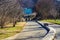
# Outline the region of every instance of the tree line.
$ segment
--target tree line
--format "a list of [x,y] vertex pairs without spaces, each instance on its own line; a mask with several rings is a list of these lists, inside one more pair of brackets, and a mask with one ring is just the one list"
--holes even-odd
[[[6,24],[11,23],[13,23],[13,27],[15,27],[15,25],[18,21],[22,21],[20,20],[22,19],[24,15],[23,9],[24,8],[20,7],[24,5],[21,3],[21,0],[0,0],[0,27],[3,28]],[[36,16],[35,19],[37,16],[38,20],[39,18],[44,19],[49,19],[49,18],[53,19],[57,19],[59,15],[58,11],[56,10],[55,1],[56,0],[37,0],[37,1],[34,6],[35,13],[36,12],[37,12],[35,16]]]
[[13,27],[15,27],[15,25],[17,22],[18,20],[19,22],[22,17],[23,12],[22,11],[22,7],[20,5],[19,0],[0,0],[0,27],[3,28],[6,24],[11,23],[13,23]]
[[59,15],[59,13],[56,7],[56,0],[38,0],[35,6],[36,12],[37,12],[37,16],[38,16],[42,19],[57,19]]

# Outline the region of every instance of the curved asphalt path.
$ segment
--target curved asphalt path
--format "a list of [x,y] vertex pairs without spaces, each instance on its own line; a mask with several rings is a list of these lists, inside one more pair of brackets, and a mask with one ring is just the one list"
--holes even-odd
[[[23,31],[18,35],[16,37],[14,40],[40,40],[44,37],[47,32],[45,29],[36,22],[34,21],[30,21],[28,22],[27,22],[25,26]],[[11,40],[12,40],[12,39],[11,38]]]
[[47,22],[40,22],[43,23],[48,23],[49,24],[48,27],[53,27],[56,31],[56,36],[54,40],[60,40],[60,25],[54,24]]
[[60,40],[60,25],[55,24],[52,24],[48,26],[55,28],[53,29],[56,29],[56,36],[54,40]]

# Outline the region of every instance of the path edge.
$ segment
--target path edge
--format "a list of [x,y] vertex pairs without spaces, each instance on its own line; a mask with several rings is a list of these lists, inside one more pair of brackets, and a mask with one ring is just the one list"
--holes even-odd
[[52,27],[46,27],[49,28],[50,31],[49,32],[44,38],[41,39],[43,40],[54,40],[54,39],[56,35],[56,30]]
[[[16,34],[16,35],[11,36],[1,40],[14,40],[23,30],[21,32]],[[22,26],[25,28],[24,26],[25,26],[27,22]]]

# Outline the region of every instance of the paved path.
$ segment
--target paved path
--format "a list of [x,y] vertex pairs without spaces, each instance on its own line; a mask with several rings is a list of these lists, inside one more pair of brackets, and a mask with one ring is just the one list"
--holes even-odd
[[31,21],[29,22],[27,22],[25,27],[23,31],[17,36],[15,40],[41,40],[47,32],[46,31],[45,29],[41,27],[38,23]]
[[[54,40],[60,40],[60,25],[49,23],[47,22],[50,25],[48,27],[53,27],[54,29],[56,29],[56,38]],[[41,22],[41,23],[44,23],[44,22]],[[46,22],[45,23],[46,23]]]
[[60,25],[53,24],[48,26],[55,28],[56,30],[56,36],[55,40],[60,40]]

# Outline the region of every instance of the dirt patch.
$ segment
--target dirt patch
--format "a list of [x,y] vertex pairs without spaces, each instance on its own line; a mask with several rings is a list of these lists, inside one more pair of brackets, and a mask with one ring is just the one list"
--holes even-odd
[[26,22],[19,22],[15,25],[18,26],[25,26]]

